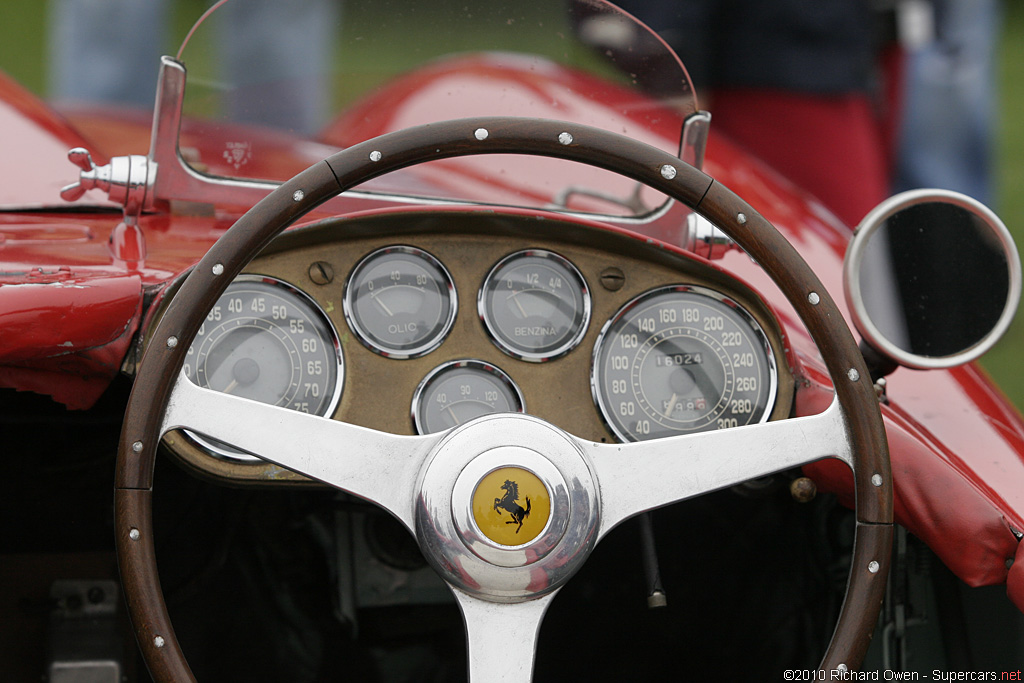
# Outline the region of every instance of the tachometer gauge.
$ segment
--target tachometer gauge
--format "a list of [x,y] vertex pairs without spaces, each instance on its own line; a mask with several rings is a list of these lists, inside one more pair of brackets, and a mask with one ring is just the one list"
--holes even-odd
[[673,286],[649,291],[626,304],[604,327],[595,346],[592,383],[594,395],[603,419],[622,441],[635,441],[757,423],[768,419],[776,395],[777,372],[767,337],[754,318],[737,303],[719,293],[699,287]]
[[423,250],[406,246],[391,246],[372,252],[356,265],[346,285],[344,297],[344,311],[346,319],[358,338],[373,351],[387,357],[406,359],[421,356],[438,347],[451,329],[457,309],[456,291],[450,274],[438,260]]
[[508,256],[493,267],[480,290],[478,300],[479,313],[495,344],[504,352],[519,359],[538,362],[564,355],[579,343],[586,331],[590,316],[590,295],[582,275],[568,260],[552,252],[541,250],[526,250]]
[[[199,386],[269,404],[318,415],[329,415],[336,407],[341,395],[344,366],[337,334],[315,302],[293,287],[274,278],[242,275],[231,283],[207,316],[188,352],[184,367],[185,375]],[[193,436],[215,454],[238,459],[254,459],[218,443]]]
[[494,365],[478,360],[458,360],[443,364],[430,372],[415,390],[412,405],[412,415],[418,433],[425,434],[443,431],[484,415],[506,412],[524,412],[524,402],[522,393],[508,375]]

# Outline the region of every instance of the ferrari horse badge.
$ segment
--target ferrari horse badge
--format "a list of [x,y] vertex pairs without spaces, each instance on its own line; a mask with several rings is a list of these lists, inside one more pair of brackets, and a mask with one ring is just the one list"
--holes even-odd
[[529,496],[525,497],[526,506],[525,508],[516,502],[519,496],[519,491],[518,484],[514,481],[510,480],[506,480],[501,488],[506,491],[503,497],[495,498],[493,509],[501,515],[501,510],[505,510],[511,515],[512,519],[505,522],[507,524],[518,524],[516,531],[517,535],[521,529],[524,521],[530,514],[531,508],[531,501]]
[[544,531],[551,515],[551,496],[547,485],[533,472],[522,467],[506,466],[492,470],[477,482],[472,498],[472,513],[476,528],[490,541],[501,546],[517,547],[530,543]]

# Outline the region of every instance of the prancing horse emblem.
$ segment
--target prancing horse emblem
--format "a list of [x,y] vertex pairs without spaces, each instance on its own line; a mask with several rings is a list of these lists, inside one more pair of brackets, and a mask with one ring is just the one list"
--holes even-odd
[[518,487],[517,483],[511,480],[506,480],[501,487],[506,492],[504,496],[499,498],[495,498],[493,509],[500,514],[502,509],[506,511],[511,515],[512,519],[506,522],[506,524],[518,524],[516,531],[517,535],[525,519],[529,516],[531,508],[531,502],[529,496],[525,497],[526,507],[524,508],[515,501],[518,499]]

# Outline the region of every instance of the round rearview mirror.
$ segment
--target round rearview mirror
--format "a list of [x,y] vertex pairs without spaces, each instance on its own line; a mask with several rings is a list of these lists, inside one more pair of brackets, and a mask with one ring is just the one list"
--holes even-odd
[[896,363],[917,369],[946,368],[966,363],[984,354],[1006,331],[1016,311],[1021,293],[1021,267],[1015,243],[1001,220],[984,205],[962,194],[939,190],[916,190],[899,194],[883,202],[863,219],[850,243],[844,261],[845,294],[857,329],[869,346]]

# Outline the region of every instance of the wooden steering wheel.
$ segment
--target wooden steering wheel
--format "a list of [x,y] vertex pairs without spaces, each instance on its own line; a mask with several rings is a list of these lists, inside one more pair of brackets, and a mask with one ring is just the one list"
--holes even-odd
[[[156,681],[194,681],[173,630],[160,587],[153,544],[151,504],[155,457],[162,434],[177,427],[204,434],[381,505],[413,532],[429,562],[451,586],[466,620],[471,680],[530,680],[539,625],[550,601],[612,527],[641,512],[825,457],[841,458],[852,467],[856,486],[856,531],[853,560],[845,601],[822,669],[858,668],[875,626],[885,588],[893,528],[892,486],[886,437],[874,389],[856,342],[823,285],[784,237],[740,198],[706,175],[663,151],[606,131],[563,122],[509,118],[479,118],[431,124],[382,136],[341,151],[289,180],[250,210],[217,242],[189,275],[152,335],[131,394],[119,444],[115,490],[117,546],[122,582],[137,639]],[[644,183],[699,212],[731,236],[771,276],[800,315],[820,351],[835,386],[836,400],[821,415],[629,444],[599,444],[579,439],[544,421],[525,415],[491,415],[438,435],[397,436],[238,398],[198,387],[180,374],[186,353],[207,312],[243,266],[286,227],[324,201],[371,178],[421,162],[457,156],[496,153],[536,154],[602,167]],[[505,546],[472,521],[472,501],[484,476],[500,469],[535,475],[551,499],[545,531],[524,545]],[[510,650],[504,646],[511,637],[523,646]]]

